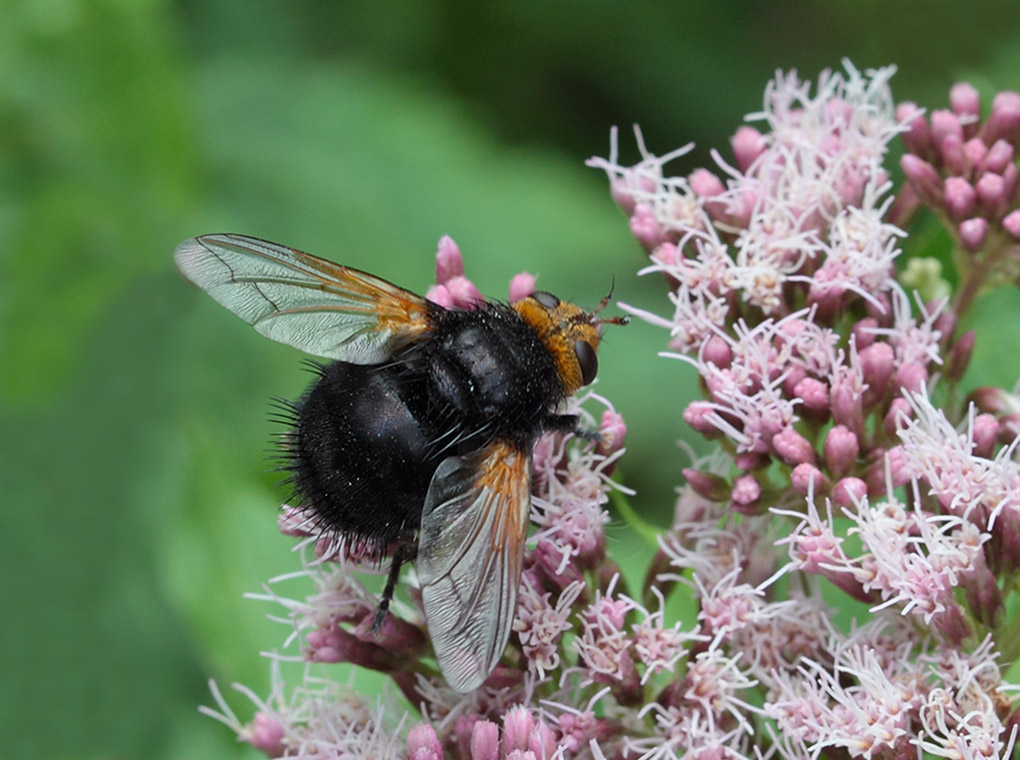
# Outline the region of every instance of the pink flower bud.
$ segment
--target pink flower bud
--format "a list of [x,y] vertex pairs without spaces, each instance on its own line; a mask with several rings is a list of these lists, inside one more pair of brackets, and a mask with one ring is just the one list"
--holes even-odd
[[958,221],[968,217],[974,209],[976,200],[976,192],[969,182],[962,177],[956,176],[946,178],[944,186],[945,190],[945,204],[951,219]]
[[425,723],[420,723],[409,730],[407,739],[408,753],[408,760],[443,760],[444,755],[441,744],[432,726]]
[[584,580],[582,572],[577,563],[570,561],[564,561],[563,551],[550,541],[544,538],[539,540],[531,556],[536,579],[539,587],[552,591],[560,592],[576,580]]
[[978,180],[975,186],[975,189],[978,201],[986,208],[991,210],[996,208],[1005,202],[1005,182],[1002,175],[991,172],[985,172]]
[[557,749],[557,743],[555,735],[552,730],[540,719],[529,733],[527,750],[536,758],[551,758]]
[[471,310],[477,308],[484,300],[484,298],[473,282],[463,276],[456,276],[446,281],[445,286],[450,295],[455,308],[466,310]]
[[950,353],[945,372],[947,378],[956,381],[960,380],[965,373],[970,361],[973,352],[975,341],[975,332],[971,330],[965,333],[953,343]]
[[988,151],[980,165],[979,170],[988,171],[998,174],[1002,174],[1013,161],[1014,157],[1014,148],[1010,143],[1000,139],[995,142]]
[[815,378],[807,377],[796,384],[793,391],[793,396],[802,400],[802,410],[813,420],[822,420],[829,415],[829,389],[825,383]]
[[444,308],[449,309],[455,308],[453,298],[449,291],[445,285],[433,285],[428,288],[425,295],[426,299]]
[[713,335],[705,342],[702,354],[702,359],[712,363],[721,368],[728,368],[732,360],[732,352],[728,343],[717,335]]
[[470,760],[499,760],[499,727],[494,723],[487,720],[478,720],[472,727],[470,746]]
[[860,502],[867,496],[868,490],[867,484],[859,478],[853,477],[846,477],[837,482],[832,489],[832,499],[834,504],[843,507],[851,507]]
[[976,217],[961,222],[958,227],[958,232],[961,242],[965,249],[972,253],[981,249],[985,242],[988,232],[988,224],[987,220],[981,217]]
[[948,173],[955,174],[962,174],[968,171],[969,167],[963,141],[961,137],[954,134],[946,137],[943,141],[940,147],[940,153],[942,160],[943,169]]
[[1015,239],[1020,239],[1020,208],[1011,212],[1005,216],[1002,222],[1003,229],[1012,237]]
[[979,115],[980,111],[980,97],[978,92],[970,83],[964,82],[958,82],[951,87],[949,97],[950,105],[954,113],[960,116],[968,116],[975,117]]
[[826,436],[824,444],[824,454],[827,467],[834,477],[839,478],[854,470],[860,450],[857,436],[842,424],[832,427]]
[[941,182],[939,174],[932,165],[913,154],[905,154],[901,159],[901,167],[904,173],[921,199],[929,205],[935,206],[939,205],[941,198]]
[[616,178],[611,181],[610,192],[611,196],[620,208],[629,216],[633,213],[636,204],[636,200],[631,187],[626,178]]
[[959,606],[952,602],[944,611],[935,615],[932,620],[932,625],[942,636],[948,642],[954,647],[959,645],[972,635],[972,629],[970,624],[964,616]]
[[869,452],[870,464],[865,474],[869,494],[876,495],[885,494],[887,490],[887,473],[891,480],[892,488],[898,488],[910,481],[910,474],[905,462],[902,445],[898,445],[885,450],[878,446]]
[[263,752],[270,758],[277,758],[282,757],[286,754],[287,748],[284,741],[285,735],[285,726],[279,719],[258,710],[254,716],[252,723],[239,737],[255,748]]
[[729,482],[724,478],[716,474],[692,468],[682,468],[682,475],[693,491],[707,500],[720,503],[727,499],[731,490]]
[[928,373],[925,367],[917,363],[909,363],[900,366],[896,371],[895,380],[896,385],[903,389],[915,392],[920,391],[928,379]]
[[463,277],[465,273],[464,263],[460,249],[452,237],[445,235],[439,240],[436,258],[436,284],[445,284],[454,277]]
[[988,148],[984,141],[977,137],[975,137],[964,143],[964,151],[968,167],[980,167],[988,152]]
[[696,195],[702,198],[711,198],[719,195],[725,192],[725,187],[723,183],[717,175],[707,169],[700,168],[692,172],[688,180],[692,189]]
[[991,144],[999,139],[1003,139],[1017,146],[1020,135],[1020,94],[1010,91],[1004,91],[997,94],[993,100],[991,111],[982,131],[982,137],[987,144]]
[[933,148],[930,128],[921,109],[911,102],[903,102],[896,107],[896,119],[907,126],[907,130],[901,136],[904,143],[909,151],[920,156],[926,156]]
[[859,359],[864,380],[868,387],[864,393],[864,405],[870,409],[881,399],[885,397],[889,382],[895,370],[895,355],[891,346],[884,342],[876,342],[859,352]]
[[995,447],[1000,431],[1000,423],[992,414],[980,414],[975,417],[973,425],[973,438],[974,446],[973,453],[977,456],[988,458],[993,456]]
[[517,705],[504,714],[503,741],[503,750],[505,754],[515,750],[528,750],[529,736],[534,726],[534,720],[528,709],[522,705]]
[[730,496],[731,500],[736,508],[741,511],[745,508],[755,504],[761,496],[761,485],[753,475],[746,474],[736,478]]
[[533,294],[536,290],[536,276],[526,272],[522,272],[515,275],[511,280],[509,287],[509,299],[512,304]]
[[932,136],[933,141],[937,149],[941,150],[943,144],[947,138],[954,138],[962,145],[964,137],[962,126],[957,115],[947,109],[937,109],[932,111],[930,116]]
[[999,387],[986,386],[975,389],[967,397],[968,402],[973,402],[979,411],[994,414],[999,414],[1013,408],[1014,404],[1011,394]]
[[841,376],[834,379],[830,388],[831,411],[834,422],[845,426],[859,436],[863,434],[864,414],[863,395],[852,377],[845,377]]
[[773,436],[771,441],[773,449],[783,461],[790,465],[795,466],[802,463],[815,463],[815,452],[810,442],[791,427],[787,427]]
[[831,487],[831,483],[824,473],[814,465],[805,463],[796,466],[791,473],[791,486],[794,492],[802,496],[807,496],[811,487],[816,497],[828,493]]
[[682,254],[676,245],[670,242],[665,242],[660,245],[652,252],[651,257],[653,260],[668,267],[676,267],[682,258]]
[[630,219],[631,232],[642,246],[649,252],[665,240],[661,228],[655,217],[652,207],[644,203],[638,203],[635,207]]
[[851,333],[854,339],[858,351],[865,349],[877,340],[877,336],[874,331],[878,326],[877,320],[871,317],[866,317],[855,322],[851,329]]
[[898,430],[913,418],[913,411],[909,403],[905,398],[897,397],[890,403],[889,408],[883,421],[883,428],[887,435],[891,438],[895,437]]
[[710,417],[716,415],[716,411],[709,402],[701,401],[693,401],[686,408],[683,414],[683,419],[692,429],[711,439],[720,437],[722,434],[716,426],[710,421]]
[[756,128],[745,125],[738,128],[731,140],[731,144],[738,167],[742,171],[746,171],[753,163],[767,148],[767,140]]

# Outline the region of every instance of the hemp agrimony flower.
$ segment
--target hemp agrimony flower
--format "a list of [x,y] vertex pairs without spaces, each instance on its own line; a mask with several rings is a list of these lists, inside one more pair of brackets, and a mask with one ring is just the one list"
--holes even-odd
[[[648,260],[640,272],[661,277],[668,291],[659,312],[629,311],[669,331],[666,354],[699,372],[702,395],[685,406],[686,433],[714,440],[715,449],[679,472],[675,516],[659,535],[641,587],[631,587],[606,547],[610,494],[629,520],[628,492],[610,479],[629,430],[609,402],[590,392],[569,406],[603,434],[599,443],[548,433],[533,447],[532,524],[511,640],[498,668],[476,692],[460,695],[445,684],[430,657],[428,633],[414,581],[379,633],[371,631],[376,596],[358,574],[377,570],[357,547],[331,545],[286,509],[280,528],[307,541],[304,571],[271,584],[265,597],[284,605],[293,631],[288,643],[305,665],[296,684],[287,686],[275,662],[273,692],[264,701],[245,691],[259,709],[252,723],[242,725],[215,689],[219,718],[271,757],[375,756],[415,758],[742,758],[895,757],[1008,758],[1020,719],[1005,673],[1020,656],[1015,590],[1020,564],[1020,395],[985,384],[965,397],[961,385],[979,332],[961,332],[958,325],[982,289],[1016,279],[1020,234],[1016,153],[1020,146],[1020,94],[1000,92],[983,120],[977,91],[963,83],[950,90],[950,109],[925,113],[915,104],[895,105],[889,85],[892,67],[860,73],[847,62],[844,73],[824,72],[815,84],[783,72],[767,85],[763,105],[731,138],[731,159],[713,151],[715,167],[666,173],[690,148],[654,155],[636,132],[639,161],[621,162],[615,131],[610,156],[588,162],[608,175],[611,192]],[[912,241],[902,227],[926,206],[942,220],[957,242],[954,278],[945,281],[925,259],[908,258]],[[451,239],[440,241],[433,301],[468,309],[480,300]],[[388,673],[397,693],[370,700],[333,680],[337,661]],[[895,187],[886,166],[892,141],[903,140],[905,184]],[[533,291],[535,278],[520,274],[511,285],[511,300]],[[303,578],[315,587],[293,601],[279,590]]]

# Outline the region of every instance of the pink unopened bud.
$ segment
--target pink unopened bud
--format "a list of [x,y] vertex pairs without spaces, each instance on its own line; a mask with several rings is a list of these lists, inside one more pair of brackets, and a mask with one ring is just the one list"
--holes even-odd
[[816,421],[824,420],[829,415],[829,387],[823,382],[813,377],[806,377],[797,383],[793,390],[793,396],[802,400],[802,409],[806,417]]
[[445,285],[433,285],[428,288],[425,295],[426,299],[446,309],[455,309],[453,298],[449,291]]
[[408,760],[443,760],[444,755],[441,744],[432,726],[425,723],[420,723],[409,730],[407,739],[408,753]]
[[969,167],[981,167],[988,151],[987,145],[979,138],[975,137],[965,142],[964,147],[967,163]]
[[339,626],[334,626],[329,628],[317,629],[308,633],[306,637],[307,648],[303,654],[307,661],[330,663],[347,662],[366,668],[383,672],[391,672],[400,668],[405,660],[402,656],[383,649],[375,644],[360,640],[354,635]]
[[731,490],[729,482],[724,478],[713,473],[692,468],[683,468],[682,473],[683,477],[694,492],[706,499],[713,502],[722,502],[728,498]]
[[984,172],[975,185],[976,196],[979,203],[986,209],[993,210],[1001,206],[1005,200],[1005,181],[1002,175],[991,172]]
[[542,720],[539,720],[532,729],[528,738],[528,751],[536,758],[551,758],[557,750],[557,743],[555,735],[551,728],[545,724]]
[[859,478],[853,477],[846,477],[837,482],[833,487],[832,492],[832,499],[834,504],[843,507],[851,507],[860,502],[867,496],[868,490],[867,484]]
[[972,253],[981,249],[987,239],[988,229],[988,224],[987,220],[981,217],[976,217],[961,222],[958,227],[958,232],[961,242],[965,249]]
[[240,733],[240,738],[255,748],[263,752],[270,758],[277,758],[282,757],[286,754],[287,748],[284,741],[285,735],[285,726],[278,718],[258,710],[254,716],[252,723]]
[[945,204],[951,219],[958,221],[969,217],[975,207],[976,199],[976,192],[969,182],[963,177],[956,176],[945,179]]
[[991,144],[999,139],[1003,139],[1014,145],[1018,145],[1018,137],[1020,137],[1020,94],[1012,91],[1004,91],[997,94],[993,100],[991,111],[982,131],[982,137],[987,144]]
[[765,454],[756,452],[743,452],[736,455],[735,460],[735,464],[737,468],[746,472],[758,471],[766,467],[771,464],[771,460],[769,456]]
[[977,117],[980,112],[980,97],[978,91],[969,82],[960,82],[953,85],[950,90],[949,101],[953,112],[960,116]]
[[876,342],[858,353],[864,380],[868,387],[864,393],[864,403],[867,408],[871,408],[881,399],[885,397],[889,382],[895,370],[895,352],[887,342]]
[[815,496],[827,494],[831,487],[831,483],[824,473],[814,465],[805,463],[796,466],[791,473],[791,486],[794,492],[802,496],[807,496],[810,488]]
[[528,709],[522,705],[517,705],[509,710],[504,717],[503,740],[503,750],[505,754],[515,750],[528,750],[529,736],[534,726],[534,720]]
[[944,171],[951,174],[961,174],[967,172],[969,168],[962,138],[956,134],[945,137],[941,145],[940,152]]
[[835,377],[830,387],[831,411],[834,422],[845,426],[859,436],[863,434],[864,418],[864,407],[863,394],[852,374],[848,374]]
[[869,494],[877,496],[887,492],[887,484],[891,482],[892,488],[898,488],[906,484],[910,479],[909,469],[906,464],[902,445],[897,445],[885,450],[878,446],[868,453],[871,463],[865,473],[865,481],[867,485]]
[[878,326],[877,320],[872,317],[867,317],[856,321],[851,329],[851,333],[854,339],[858,351],[865,349],[877,340],[877,335],[875,330]]
[[470,745],[470,760],[499,760],[499,727],[494,723],[487,720],[480,720],[473,724]]
[[725,187],[723,183],[717,175],[707,169],[700,168],[692,172],[688,180],[692,189],[696,195],[702,198],[711,198],[720,195],[725,192]]
[[816,458],[814,449],[809,441],[791,427],[787,427],[772,437],[772,447],[781,459],[788,464],[794,466],[804,463],[814,463]]
[[664,241],[661,228],[655,217],[654,210],[650,205],[643,203],[638,203],[635,207],[630,219],[631,232],[642,246],[649,252]]
[[920,198],[929,205],[938,206],[941,200],[941,182],[939,174],[931,164],[913,154],[905,154],[901,159],[901,168]]
[[889,408],[883,421],[883,428],[887,435],[891,438],[895,437],[898,430],[905,426],[913,417],[913,410],[906,398],[898,397],[890,403]]
[[1020,208],[1011,212],[1005,216],[1002,222],[1003,229],[1012,237],[1015,239],[1020,239]]
[[915,104],[911,102],[905,102],[898,105],[896,109],[896,119],[906,125],[907,129],[901,136],[904,143],[909,151],[920,156],[925,156],[929,154],[932,148],[931,134],[929,126],[921,109]]
[[1002,388],[989,386],[984,386],[976,389],[969,394],[967,398],[968,402],[973,402],[979,411],[994,414],[999,414],[1014,409],[1015,405],[1012,395]]
[[445,285],[455,308],[466,310],[471,310],[476,308],[485,300],[473,282],[463,276],[455,276],[448,280]]
[[986,458],[992,458],[1000,430],[1000,423],[992,414],[980,414],[975,417],[973,425],[973,433],[972,437],[974,444],[973,454]]
[[561,591],[575,581],[584,580],[582,572],[576,563],[569,561],[565,561],[564,553],[558,546],[545,538],[539,540],[531,556],[536,578],[540,587],[553,591]]
[[761,485],[753,475],[746,474],[736,478],[731,492],[730,497],[733,507],[738,511],[745,513],[758,502],[761,495]]
[[826,436],[824,444],[824,454],[827,467],[834,477],[840,478],[852,471],[855,467],[860,450],[858,439],[856,435],[843,425],[837,425],[832,428]]
[[439,240],[436,258],[436,284],[444,284],[453,277],[464,276],[465,270],[462,255],[458,245],[450,236],[446,235]]
[[533,294],[536,290],[536,279],[534,275],[526,272],[522,272],[515,275],[511,280],[509,287],[509,299],[512,304]]
[[937,109],[932,111],[930,116],[932,136],[935,145],[940,151],[944,142],[947,138],[955,138],[962,144],[964,138],[962,126],[957,115],[947,109]]
[[683,414],[684,421],[697,432],[709,438],[719,438],[722,434],[710,420],[718,414],[709,402],[699,401],[693,401],[686,408]]
[[989,171],[1001,175],[1013,161],[1014,157],[1014,148],[1010,143],[1000,139],[993,144],[986,154],[979,168],[984,171]]
[[951,349],[945,372],[947,378],[956,381],[963,377],[969,364],[975,344],[975,332],[971,330],[965,333],[954,342]]
[[746,171],[752,164],[767,148],[767,142],[765,138],[757,129],[746,125],[738,128],[731,140],[731,144],[737,164],[741,171]]
[[926,368],[915,362],[902,365],[897,369],[895,377],[895,382],[897,386],[903,389],[915,392],[919,392],[927,381],[928,377],[928,373]]
[[732,351],[728,343],[723,339],[717,335],[713,335],[705,342],[701,357],[706,361],[710,362],[721,368],[728,368],[732,360]]

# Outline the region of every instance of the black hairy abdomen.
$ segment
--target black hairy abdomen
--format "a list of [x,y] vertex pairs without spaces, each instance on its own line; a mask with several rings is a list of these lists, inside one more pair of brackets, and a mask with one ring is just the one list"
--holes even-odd
[[355,541],[364,539],[380,550],[399,540],[411,540],[416,535],[425,494],[439,460],[430,455],[428,433],[419,422],[426,407],[422,382],[400,365],[364,366],[335,362],[321,369],[321,378],[295,407],[294,429],[286,436],[285,458],[300,506],[313,518],[319,528]]

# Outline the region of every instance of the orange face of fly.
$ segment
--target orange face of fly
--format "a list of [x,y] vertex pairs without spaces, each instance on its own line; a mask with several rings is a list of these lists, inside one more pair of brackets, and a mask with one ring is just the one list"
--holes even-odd
[[570,395],[593,381],[597,372],[597,351],[601,336],[599,327],[603,323],[625,324],[626,318],[599,319],[596,314],[608,303],[608,296],[594,312],[586,312],[574,304],[560,301],[556,296],[546,292],[539,291],[514,303],[513,307],[522,319],[536,332],[546,349],[554,359],[566,395]]

